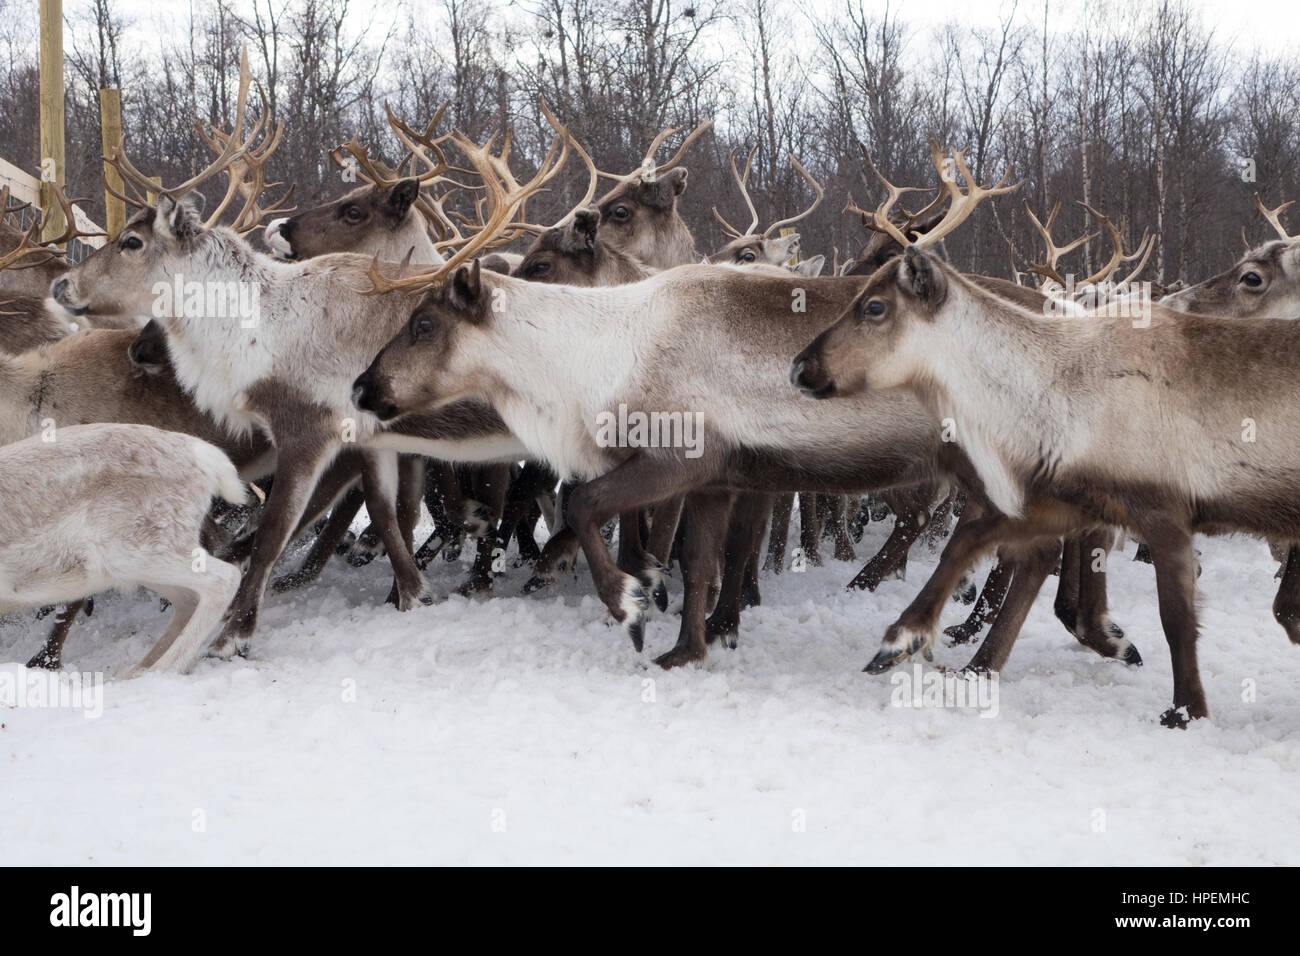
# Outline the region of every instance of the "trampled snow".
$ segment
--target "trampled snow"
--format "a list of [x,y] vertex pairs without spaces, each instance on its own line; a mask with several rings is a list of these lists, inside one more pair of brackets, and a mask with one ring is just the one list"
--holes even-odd
[[[671,613],[650,618],[645,654],[638,655],[592,594],[587,567],[551,592],[521,597],[526,570],[510,570],[490,597],[446,600],[405,614],[381,603],[391,584],[386,558],[355,570],[336,558],[316,585],[290,595],[269,595],[250,659],[201,662],[193,674],[121,679],[166,626],[156,598],[146,593],[100,597],[92,617],[78,619],[63,655],[66,671],[105,673],[102,717],[73,708],[0,707],[0,864],[265,864],[434,863],[1300,864],[1300,652],[1271,618],[1275,565],[1260,540],[1202,539],[1200,662],[1212,716],[1181,732],[1157,724],[1171,694],[1170,657],[1158,622],[1152,568],[1116,551],[1109,566],[1111,612],[1146,658],[1140,669],[1103,660],[1076,643],[1053,617],[1051,577],[997,686],[996,713],[989,707],[898,706],[903,678],[862,674],[885,629],[915,593],[937,559],[918,545],[906,581],[889,580],[874,594],[843,589],[859,565],[840,563],[761,579],[764,604],[745,613],[738,650],[713,649],[705,664],[663,673],[650,659],[674,644],[678,621]],[[0,619],[1,679],[22,680],[22,665],[40,646],[49,624],[26,612]],[[465,565],[437,560],[426,573],[440,595],[464,579]],[[923,673],[964,664],[973,649],[940,645]],[[871,525],[858,551],[862,561],[882,542],[889,523]],[[945,611],[945,626],[969,610],[953,602]]]

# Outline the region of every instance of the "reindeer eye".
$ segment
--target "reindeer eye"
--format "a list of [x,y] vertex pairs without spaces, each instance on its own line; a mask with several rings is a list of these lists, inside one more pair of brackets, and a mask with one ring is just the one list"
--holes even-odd
[[122,240],[121,247],[124,249],[135,250],[143,247],[143,242],[137,235],[129,235]]
[[353,223],[360,221],[362,217],[362,213],[359,207],[353,205],[349,205],[343,209],[343,215],[346,220]]
[[1240,279],[1241,283],[1250,288],[1257,288],[1263,285],[1263,279],[1256,271],[1250,271],[1243,274]]
[[621,221],[626,221],[631,215],[631,211],[624,205],[619,205],[614,208],[611,214],[612,218]]
[[740,259],[745,262],[754,262],[756,258],[754,251],[747,250],[741,254]]
[[878,320],[886,314],[887,310],[887,305],[882,299],[876,298],[872,298],[866,302],[862,310],[863,316],[870,320]]

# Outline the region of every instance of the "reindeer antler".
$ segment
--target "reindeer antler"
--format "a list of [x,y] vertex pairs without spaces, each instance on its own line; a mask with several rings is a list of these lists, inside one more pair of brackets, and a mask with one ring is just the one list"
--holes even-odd
[[[63,257],[63,253],[56,247],[76,239],[102,237],[105,233],[83,231],[77,226],[75,204],[88,201],[83,199],[69,199],[62,187],[56,183],[49,183],[53,195],[64,217],[65,229],[60,235],[44,242],[36,240],[51,219],[54,211],[49,208],[21,234],[18,245],[0,258],[0,270],[29,268]],[[0,205],[8,201],[7,187],[0,194]]]
[[[257,84],[262,110],[258,121],[246,139],[244,149],[225,167],[229,180],[226,194],[203,224],[208,228],[215,226],[236,195],[242,195],[244,202],[231,227],[243,234],[257,227],[265,217],[279,213],[288,213],[294,209],[286,204],[296,188],[292,185],[265,210],[258,205],[261,195],[271,188],[284,185],[280,182],[266,183],[266,164],[283,140],[283,122],[276,121],[271,132],[266,134],[273,123],[262,86]],[[207,129],[201,124],[196,124],[201,137],[213,151],[220,155],[228,148],[235,133],[213,128]],[[253,145],[260,136],[262,140],[261,145]]]
[[816,195],[812,204],[804,211],[794,216],[772,223],[763,233],[763,238],[768,238],[779,229],[793,224],[804,219],[817,209],[823,198],[824,194],[821,186],[811,175],[793,154],[790,154],[790,159],[796,170],[800,175],[811,187]]
[[152,192],[177,197],[190,191],[225,170],[245,155],[251,144],[265,126],[266,117],[255,127],[251,138],[246,138],[244,129],[248,94],[251,83],[246,46],[241,51],[240,76],[234,124],[215,160],[197,174],[175,186],[159,186],[137,169],[128,158],[121,138],[104,160],[118,171],[127,190],[135,189],[136,193],[134,197],[109,189],[113,194],[129,204],[142,207],[148,205],[146,195]]
[[930,140],[930,149],[932,161],[940,177],[942,194],[924,210],[910,218],[919,219],[938,207],[943,197],[949,200],[948,209],[937,224],[915,240],[910,240],[890,219],[890,212],[903,192],[912,191],[906,187],[895,187],[876,171],[877,175],[889,190],[889,196],[871,215],[874,229],[888,234],[903,246],[912,246],[918,249],[930,248],[944,238],[969,217],[983,199],[1017,190],[1023,183],[1004,186],[1011,173],[1010,167],[993,187],[980,187],[965,163],[964,151],[956,151],[951,154],[956,171],[968,185],[964,191],[957,181],[958,177],[945,167],[945,156],[935,139]]
[[1079,286],[1095,285],[1108,279],[1124,260],[1123,240],[1119,229],[1104,215],[1086,203],[1079,202],[1087,211],[1103,228],[1107,233],[1112,249],[1111,257],[1098,271],[1080,281]]
[[1280,213],[1294,204],[1294,200],[1285,202],[1271,210],[1267,209],[1260,198],[1257,192],[1255,196],[1257,207],[1277,233],[1281,239],[1289,243],[1300,242],[1300,236],[1291,236],[1280,222]]
[[754,233],[759,223],[759,215],[750,196],[747,185],[754,157],[758,149],[757,144],[750,152],[745,162],[743,175],[736,166],[734,147],[729,154],[729,158],[732,174],[739,188],[746,205],[751,214],[751,222],[747,230],[741,231],[731,226],[722,216],[715,205],[712,210],[715,217],[722,226],[725,233],[734,240]]
[[1034,227],[1043,239],[1047,251],[1046,262],[1029,265],[1029,271],[1063,286],[1067,284],[1058,269],[1059,258],[1097,237],[1099,233],[1086,233],[1063,245],[1057,245],[1051,236],[1051,230],[1061,207],[1061,201],[1058,196],[1044,223],[1038,219],[1027,200],[1024,203],[1024,208]]
[[686,153],[702,134],[713,125],[713,120],[707,120],[695,128],[683,141],[676,152],[666,163],[657,165],[654,160],[654,155],[670,136],[680,132],[680,128],[671,127],[663,130],[655,137],[639,165],[633,172],[626,174],[615,174],[598,171],[600,177],[618,182],[629,182],[639,178],[644,182],[654,182],[659,176],[678,165]]
[[369,295],[394,291],[417,294],[435,287],[462,264],[481,251],[514,238],[518,231],[512,220],[523,204],[556,176],[567,157],[570,144],[569,134],[547,110],[547,118],[557,132],[536,174],[526,183],[520,184],[509,169],[508,161],[511,139],[508,130],[503,138],[500,151],[494,154],[495,134],[483,145],[476,144],[458,131],[452,133],[452,140],[482,178],[485,188],[484,204],[488,211],[481,227],[443,264],[415,274],[408,273],[409,254],[395,277],[384,276],[377,256],[367,274],[372,284]]

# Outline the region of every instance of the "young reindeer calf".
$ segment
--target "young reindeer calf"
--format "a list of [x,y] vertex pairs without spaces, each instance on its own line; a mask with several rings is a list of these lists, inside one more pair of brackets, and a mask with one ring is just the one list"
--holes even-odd
[[0,612],[78,600],[107,589],[145,587],[167,598],[175,609],[171,625],[131,674],[163,670],[187,671],[205,650],[205,640],[219,623],[239,584],[239,569],[206,553],[200,545],[201,529],[214,494],[233,504],[245,504],[246,492],[231,461],[215,446],[194,437],[141,425],[94,424],[60,429],[52,442],[40,436],[0,447],[0,480],[5,508],[0,513]]

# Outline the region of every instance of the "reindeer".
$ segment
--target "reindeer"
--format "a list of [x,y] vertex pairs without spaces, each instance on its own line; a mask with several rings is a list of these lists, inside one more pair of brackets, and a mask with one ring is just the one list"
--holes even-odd
[[[7,250],[0,257],[0,295],[0,352],[14,354],[60,339],[85,324],[51,308],[45,297],[49,287],[47,277],[58,277],[67,266],[56,246],[38,242],[36,238],[49,222],[52,211],[48,210],[21,233],[3,224],[3,243]],[[53,242],[62,243],[78,238],[92,238],[103,234],[83,232],[76,225],[74,200],[69,200],[60,185],[53,183],[53,194],[67,224],[63,232]],[[11,208],[7,186],[0,190],[0,210],[13,211],[27,208],[25,204]],[[46,281],[46,285],[34,292],[27,292],[33,282]]]
[[[337,199],[268,223],[262,240],[277,258],[299,260],[337,252],[363,252],[378,256],[382,261],[399,262],[409,255],[416,265],[437,265],[445,261],[429,231],[437,227],[445,241],[456,228],[442,208],[445,198],[422,193],[422,187],[444,181],[447,169],[434,166],[413,177],[402,173],[416,154],[411,148],[395,170],[370,155],[370,146],[361,146],[356,135],[347,143],[329,152],[330,157],[338,166],[362,179],[363,183]],[[385,104],[391,126],[414,141],[436,151],[439,141],[431,138],[447,107],[447,103],[438,109],[421,134],[394,115]]]
[[[1300,256],[1300,237],[1290,235],[1280,220],[1280,214],[1293,203],[1287,202],[1269,210],[1256,194],[1256,206],[1279,237],[1253,249],[1247,241],[1247,255],[1226,272],[1160,300],[1161,305],[1183,312],[1244,318],[1265,316],[1293,320],[1300,317]],[[1270,549],[1280,563],[1279,575],[1281,579],[1273,608],[1274,616],[1293,642],[1300,642],[1300,545],[1270,539]]]
[[[748,180],[757,146],[747,157],[743,174],[737,169],[734,150],[730,157],[730,168],[751,216],[750,225],[743,231],[729,224],[714,205],[712,212],[730,239],[723,247],[709,257],[708,261],[719,264],[731,263],[738,265],[766,264],[773,266],[785,266],[799,253],[800,237],[797,232],[784,236],[776,235],[780,230],[806,218],[818,208],[824,195],[821,187],[793,154],[790,159],[797,172],[814,191],[814,201],[807,209],[796,215],[774,222],[758,234],[759,216],[748,190]],[[811,264],[795,271],[799,274],[820,274],[823,256],[813,273]]]
[[[1149,544],[1155,569],[1161,618],[1174,661],[1173,705],[1160,719],[1175,728],[1209,714],[1196,663],[1195,561],[1192,534],[1240,531],[1294,538],[1300,530],[1294,455],[1300,427],[1289,405],[1300,357],[1300,328],[1285,320],[1184,316],[1155,306],[1147,323],[1111,318],[1051,322],[990,293],[926,252],[927,236],[910,243],[898,235],[907,248],[899,264],[879,269],[844,315],[793,358],[789,378],[808,396],[852,401],[883,389],[913,392],[933,416],[953,417],[957,436],[994,510],[954,532],[944,555],[962,566],[999,541],[1043,554],[1041,541],[1112,524],[1134,530]],[[872,670],[926,649],[933,640],[930,609],[949,582],[932,578],[885,638]],[[1051,565],[1040,560],[1024,569],[1025,588],[1035,594]],[[1010,649],[991,634],[981,651],[995,667]],[[1242,418],[1258,422],[1257,442],[1242,442]],[[960,153],[954,157],[963,176],[970,180]]]
[[[590,259],[578,254],[587,241],[573,231],[580,229],[577,214],[567,229],[536,240],[529,252],[536,252],[534,264],[568,253],[571,266],[565,273],[576,285],[593,285],[617,277],[630,282],[667,268],[698,261],[693,236],[677,210],[677,199],[685,190],[689,170],[679,164],[689,150],[713,124],[707,120],[690,132],[667,162],[659,163],[654,156],[678,128],[665,128],[654,138],[636,169],[626,175],[597,171],[597,176],[615,183],[596,203],[598,242]],[[654,504],[654,521],[643,550],[640,546],[640,521],[621,521],[620,551],[625,557],[651,555],[656,566],[649,572],[657,605],[666,610],[668,597],[661,578],[674,541],[683,504],[679,497]],[[532,594],[552,583],[575,564],[579,543],[570,528],[563,528],[549,541],[523,591]],[[532,281],[556,282],[549,265],[523,273],[528,254],[513,274]],[[573,485],[562,487],[564,497]],[[626,552],[625,543],[636,537]],[[597,261],[606,263],[596,270]]]
[[[472,264],[451,273],[408,276],[402,288],[425,293],[405,330],[393,338],[354,385],[357,406],[385,419],[475,396],[490,402],[535,457],[550,463],[558,472],[588,479],[570,495],[568,520],[582,542],[599,596],[640,650],[652,574],[621,571],[605,551],[598,529],[613,516],[690,492],[682,560],[686,599],[679,645],[656,661],[667,668],[706,655],[705,619],[731,505],[731,488],[772,493],[798,488],[838,492],[895,486],[922,480],[940,467],[938,432],[911,398],[873,395],[861,409],[871,426],[847,428],[839,412],[825,417],[783,393],[781,348],[818,329],[857,295],[864,280],[804,278],[708,266],[676,267],[632,285],[595,289],[552,287],[487,272]],[[598,423],[622,404],[636,411],[704,411],[706,424],[700,457],[687,457],[682,448],[612,447],[598,439]]]
[[[365,457],[373,454],[380,487],[371,511],[393,563],[401,611],[433,600],[411,556],[411,542],[403,539],[395,511],[396,460],[381,453],[391,450],[457,461],[518,461],[523,449],[492,410],[474,403],[459,405],[381,432],[376,416],[358,414],[349,401],[352,382],[368,361],[396,331],[415,304],[390,266],[356,255],[334,254],[300,262],[279,262],[260,256],[232,230],[204,228],[192,203],[164,189],[158,203],[133,217],[120,237],[70,271],[61,302],[96,312],[98,297],[127,312],[151,307],[151,286],[162,277],[180,273],[204,283],[250,283],[260,291],[261,319],[251,330],[234,321],[214,321],[176,307],[160,318],[177,377],[199,406],[239,434],[262,430],[277,449],[276,476],[264,515],[255,534],[251,562],[212,653],[223,657],[247,652],[271,569],[296,525],[323,470],[351,438]],[[452,270],[502,236],[524,202],[554,177],[568,154],[568,131],[560,127],[539,172],[523,186],[498,180],[505,159],[455,133],[453,139],[486,181],[488,214],[484,227],[468,238],[442,268]],[[420,150],[421,161],[430,166],[436,163]]]
[[[133,330],[83,330],[42,348],[11,357],[0,354],[0,446],[46,432],[89,423],[138,424],[187,434],[220,448],[235,464],[244,480],[254,480],[270,473],[275,465],[271,447],[257,436],[233,438],[209,416],[201,412],[176,381],[164,349],[146,335],[142,342]],[[58,669],[61,664],[61,651],[74,618],[82,603],[60,610],[48,641],[27,665]]]
[[140,425],[97,424],[60,429],[57,442],[35,437],[0,447],[0,480],[6,504],[0,524],[0,613],[44,604],[77,601],[105,589],[147,587],[169,600],[175,609],[171,625],[130,675],[165,670],[188,671],[202,652],[205,640],[218,624],[239,583],[238,568],[206,553],[201,545],[201,529],[214,494],[232,504],[244,504],[246,491],[229,459],[216,447],[191,436]]
[[1161,305],[1184,312],[1242,317],[1261,317],[1300,318],[1300,236],[1290,235],[1280,220],[1280,214],[1294,202],[1285,202],[1270,211],[1256,194],[1256,206],[1276,232],[1278,238],[1247,250],[1247,254],[1228,271],[1160,299]]

